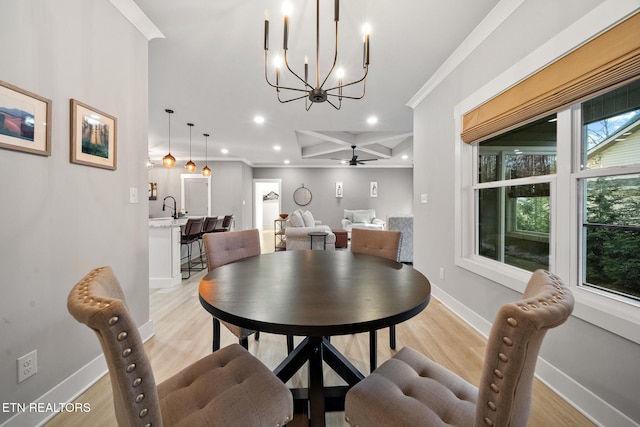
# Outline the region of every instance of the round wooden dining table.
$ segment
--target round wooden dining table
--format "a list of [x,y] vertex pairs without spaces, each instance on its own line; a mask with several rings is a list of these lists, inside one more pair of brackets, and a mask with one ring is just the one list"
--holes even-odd
[[[325,411],[343,409],[345,391],[365,377],[330,342],[331,336],[373,331],[405,321],[422,311],[430,300],[430,283],[426,277],[411,266],[379,257],[345,251],[321,251],[306,250],[269,253],[251,257],[213,269],[199,283],[199,298],[204,308],[217,318],[245,328],[276,334],[306,337],[273,372],[285,383],[308,361],[309,365],[309,388],[292,390],[296,401],[308,401],[309,421],[312,426],[325,426]],[[324,387],[322,368],[323,361],[335,371],[348,385],[344,387]]]

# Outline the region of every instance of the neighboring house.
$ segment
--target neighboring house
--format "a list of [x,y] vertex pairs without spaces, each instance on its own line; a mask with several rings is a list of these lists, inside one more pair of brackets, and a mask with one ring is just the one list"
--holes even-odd
[[640,150],[637,149],[640,145],[640,114],[637,114],[630,122],[620,127],[619,130],[596,145],[588,151],[587,156],[589,169],[635,164],[640,164]]

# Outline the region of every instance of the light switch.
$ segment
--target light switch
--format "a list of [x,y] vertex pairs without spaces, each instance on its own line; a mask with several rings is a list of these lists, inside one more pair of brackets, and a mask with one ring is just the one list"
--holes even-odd
[[134,204],[137,203],[138,203],[138,189],[135,187],[130,187],[129,191],[130,199],[130,203]]

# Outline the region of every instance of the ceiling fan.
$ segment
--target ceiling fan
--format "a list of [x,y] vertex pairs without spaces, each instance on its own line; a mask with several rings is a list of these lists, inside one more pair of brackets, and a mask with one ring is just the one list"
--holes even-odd
[[347,163],[351,166],[356,166],[359,164],[365,164],[364,162],[379,160],[374,158],[370,159],[361,159],[359,160],[357,155],[355,153],[356,146],[352,144],[351,149],[352,147],[352,158],[350,159],[333,159],[335,160],[339,160],[343,163]]

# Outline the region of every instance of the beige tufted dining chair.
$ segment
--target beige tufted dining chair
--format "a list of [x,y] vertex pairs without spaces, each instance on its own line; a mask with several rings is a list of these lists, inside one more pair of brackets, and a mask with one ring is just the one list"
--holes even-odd
[[[210,233],[203,236],[208,270],[210,271],[220,266],[252,256],[260,255],[261,251],[260,238],[258,229],[249,229],[251,230],[231,231],[223,233]],[[248,349],[248,337],[255,332],[255,340],[259,339],[259,332],[237,326],[213,317],[213,351],[220,349],[220,323],[223,323],[233,334],[237,336],[241,345]]]
[[532,275],[526,287],[522,300],[503,305],[498,312],[488,340],[480,386],[477,388],[460,377],[411,348],[405,347],[347,393],[345,405],[345,417],[352,426],[453,426],[526,427],[530,412],[534,371],[540,347],[547,330],[565,322],[571,314],[574,304],[573,295],[558,276],[543,270],[537,270]]
[[122,290],[110,267],[101,267],[93,270],[73,287],[68,297],[68,309],[75,319],[91,328],[98,337],[106,359],[111,380],[116,418],[119,426],[218,426],[273,426],[282,425],[293,418],[293,405],[291,392],[268,368],[238,344],[234,344],[203,358],[156,386],[152,370],[136,325],[128,311]]
[[[398,262],[401,244],[401,231],[377,230],[354,228],[351,231],[351,252],[367,254],[381,257]],[[370,332],[370,368],[372,372],[376,368],[377,350],[377,332],[374,330]],[[389,329],[390,348],[396,349],[396,328],[393,324]]]

